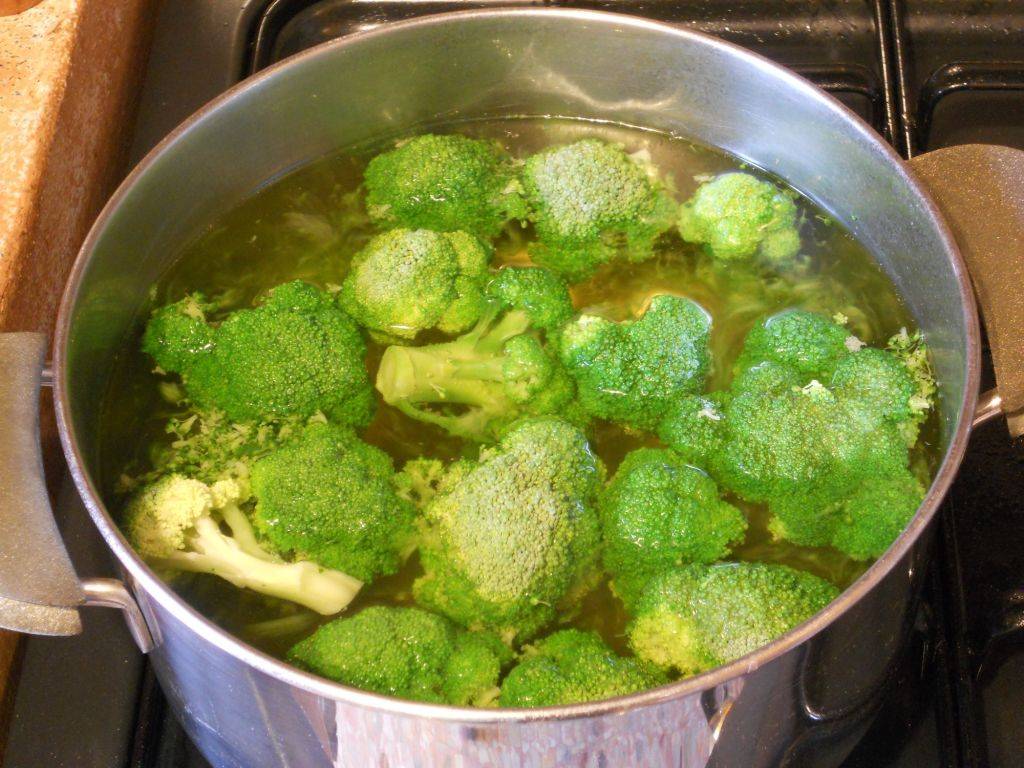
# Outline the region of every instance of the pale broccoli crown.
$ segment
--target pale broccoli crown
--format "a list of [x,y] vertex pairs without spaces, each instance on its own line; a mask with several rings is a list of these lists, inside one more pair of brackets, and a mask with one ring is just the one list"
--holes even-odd
[[740,510],[720,499],[716,482],[668,449],[641,448],[628,454],[601,495],[600,502],[604,544],[604,566],[611,576],[614,592],[629,606],[652,576],[670,567],[691,563],[710,563],[726,557],[734,545],[742,541],[747,527],[746,519]]
[[732,172],[723,174],[700,185],[692,197],[680,207],[678,227],[683,241],[702,245],[705,251],[715,259],[727,262],[757,257],[766,262],[778,264],[797,256],[801,246],[798,228],[798,213],[793,193],[747,173]]
[[568,629],[556,632],[524,650],[521,661],[511,669],[502,684],[499,702],[502,707],[536,707],[565,705],[605,699],[628,694],[662,684],[668,680],[655,666],[634,659],[617,655],[596,633]]
[[200,409],[219,409],[233,420],[248,421],[295,415],[308,416],[321,410],[336,420],[355,425],[368,424],[376,405],[364,360],[367,350],[355,323],[328,294],[299,280],[275,287],[259,307],[234,311],[214,326],[206,322],[202,297],[194,296],[155,311],[143,337],[143,348],[165,372],[178,373],[192,402]]
[[414,347],[392,346],[384,352],[375,384],[386,402],[412,418],[439,426],[451,434],[473,440],[494,439],[512,422],[521,416],[560,413],[579,423],[587,419],[574,404],[575,385],[554,354],[541,340],[541,330],[566,315],[568,296],[564,284],[540,269],[504,269],[499,272],[497,287],[487,289],[491,294],[489,306],[474,329],[451,341]]
[[443,484],[424,513],[429,530],[420,548],[425,574],[413,585],[417,602],[471,628],[485,628],[499,632],[506,639],[526,640],[559,615],[565,614],[595,581],[601,530],[594,500],[603,478],[603,468],[580,429],[556,418],[535,418],[517,423],[494,448],[481,449],[479,460],[456,462],[457,483]]
[[533,327],[549,332],[554,331],[570,320],[574,313],[573,303],[567,286],[563,280],[547,269],[536,267],[510,267],[500,269],[487,286],[487,294],[502,307],[524,311]]
[[251,471],[253,493],[256,497],[255,523],[261,534],[279,550],[311,558],[326,566],[343,570],[365,581],[396,572],[413,543],[414,506],[396,493],[391,458],[381,450],[362,441],[347,427],[329,424],[313,424],[295,438],[253,463]]
[[522,172],[523,186],[538,240],[529,247],[533,260],[575,282],[587,278],[602,264],[621,257],[639,262],[653,256],[657,239],[672,227],[675,216],[675,203],[653,167],[636,156],[628,155],[621,146],[593,139],[584,139],[571,144],[549,148],[527,159]]
[[[909,448],[916,438],[916,427],[932,403],[919,393],[929,391],[930,373],[925,365],[921,386],[900,356],[890,351],[868,348],[833,321],[807,313],[787,312],[759,324],[748,335],[730,392],[717,397],[712,411],[697,411],[697,401],[677,401],[659,426],[659,435],[671,447],[708,470],[722,486],[749,501],[765,502],[774,517],[770,527],[775,535],[806,546],[831,545],[860,560],[881,555],[914,514],[925,489],[909,472]],[[865,502],[865,486],[876,488]]]
[[240,588],[247,588],[270,596],[292,601],[326,615],[340,612],[352,601],[363,585],[360,581],[338,570],[330,570],[307,560],[285,561],[275,552],[267,550],[259,542],[241,506],[250,496],[244,482],[227,478],[210,484],[172,473],[144,487],[130,499],[124,512],[124,527],[134,547],[150,565],[163,571],[205,573],[220,577]]
[[706,311],[690,299],[667,295],[654,296],[645,314],[637,320],[619,323],[589,315],[581,315],[563,328],[560,341],[561,361],[576,381],[579,402],[582,408],[594,416],[641,429],[654,429],[674,399],[701,391],[710,366],[709,337],[712,322]]
[[766,645],[811,617],[837,596],[838,590],[831,584],[811,574],[776,564],[736,562],[707,565],[691,565],[666,571],[653,578],[640,596],[627,631],[630,645],[637,657],[665,670],[684,675],[694,675],[736,659]]
[[461,706],[492,706],[497,695],[501,669],[511,661],[513,652],[493,634],[465,631],[444,618],[415,607],[372,606],[352,616],[337,619],[320,627],[314,634],[295,645],[288,653],[289,661],[306,670],[350,686],[373,692],[425,702]]
[[508,220],[525,218],[525,208],[514,162],[496,142],[472,139],[464,136],[427,134],[399,143],[396,148],[375,157],[368,165],[364,174],[367,211],[375,222],[386,227],[396,226],[444,231],[465,231],[481,237],[493,237],[499,233]]
[[435,232],[428,230],[394,229],[373,238],[353,259],[350,272],[342,286],[340,301],[343,308],[361,325],[385,337],[412,339],[422,331],[433,328],[449,333],[462,332],[473,325],[485,309],[484,288],[490,277],[488,267],[492,254],[490,246],[464,232]]

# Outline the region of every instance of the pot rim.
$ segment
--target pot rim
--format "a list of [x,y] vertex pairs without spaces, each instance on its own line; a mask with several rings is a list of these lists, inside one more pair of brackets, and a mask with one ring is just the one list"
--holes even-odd
[[[585,718],[651,706],[692,695],[743,676],[776,659],[819,633],[854,605],[896,567],[929,525],[958,469],[966,448],[979,389],[980,367],[980,331],[975,301],[966,267],[950,231],[931,196],[891,146],[849,108],[793,72],[748,49],[706,34],[631,15],[601,11],[552,8],[477,9],[437,14],[389,24],[324,43],[285,59],[233,86],[198,110],[155,146],[125,178],[95,220],[75,260],[60,304],[54,341],[54,375],[55,407],[59,434],[72,478],[98,530],[132,579],[134,588],[140,588],[186,627],[226,653],[265,674],[313,694],[341,702],[399,714],[469,724],[514,723]],[[635,28],[669,36],[686,45],[706,46],[758,67],[841,118],[892,164],[893,172],[924,201],[931,224],[940,235],[956,278],[967,331],[965,385],[956,428],[939,468],[926,495],[911,522],[886,552],[822,611],[769,644],[727,664],[689,678],[652,689],[597,702],[530,709],[480,709],[423,703],[360,690],[307,673],[252,647],[221,628],[192,608],[143,562],[117,527],[84,465],[74,430],[68,400],[67,346],[70,320],[90,258],[109,218],[158,156],[212,113],[245,92],[256,89],[283,70],[373,38],[415,28],[500,17],[547,18]]]

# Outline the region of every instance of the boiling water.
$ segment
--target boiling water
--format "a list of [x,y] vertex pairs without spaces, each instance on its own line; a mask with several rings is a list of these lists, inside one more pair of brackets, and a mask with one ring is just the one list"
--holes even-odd
[[[903,327],[913,328],[913,321],[888,278],[858,241],[807,200],[802,201],[803,262],[784,272],[769,275],[751,266],[718,267],[697,249],[669,235],[657,258],[640,264],[608,264],[590,280],[572,288],[576,308],[618,320],[638,316],[652,295],[667,292],[692,298],[708,310],[714,319],[711,341],[713,368],[708,384],[711,390],[728,384],[731,366],[746,332],[759,317],[792,307],[848,316],[851,332],[877,346]],[[368,151],[340,153],[308,165],[273,183],[218,219],[187,248],[154,290],[154,305],[163,305],[196,290],[223,298],[229,308],[247,307],[274,285],[299,278],[326,288],[343,282],[351,258],[375,232],[362,210],[359,187]],[[499,140],[515,155],[523,156],[551,144],[590,136],[620,142],[631,151],[645,150],[674,186],[679,200],[687,199],[702,179],[744,166],[731,156],[676,138],[642,130],[577,121],[520,119],[461,124],[448,129]],[[104,408],[106,443],[101,467],[108,494],[116,506],[124,503],[115,490],[118,476],[145,471],[152,446],[168,441],[164,425],[175,412],[161,397],[151,363],[134,345],[123,354]],[[315,626],[320,618],[293,606],[239,591],[214,577],[188,576],[175,583],[195,607],[230,630],[271,653],[281,653]],[[844,588],[867,567],[830,549],[801,547],[772,540],[766,531],[767,516],[761,507],[730,499],[746,511],[750,525],[745,541],[735,551],[736,558],[784,563],[819,575]],[[446,459],[473,452],[471,446],[382,404],[364,438],[391,454],[397,464],[421,454]],[[612,645],[621,649],[625,614],[604,585],[590,595],[571,625],[597,629]],[[593,447],[612,473],[626,452],[642,445],[657,444],[656,438],[629,433],[614,425],[598,424],[593,432]],[[374,583],[358,597],[353,609],[373,603],[410,603],[411,583],[420,569],[414,557],[401,573]],[[528,232],[512,229],[496,243],[496,263],[524,263]],[[923,430],[915,461],[931,469],[937,454],[936,425],[930,424]],[[383,348],[371,343],[368,365],[373,372]]]

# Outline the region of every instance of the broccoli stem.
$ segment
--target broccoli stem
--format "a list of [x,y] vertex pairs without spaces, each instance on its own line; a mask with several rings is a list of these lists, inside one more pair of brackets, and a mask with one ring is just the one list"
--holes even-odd
[[391,346],[385,351],[378,371],[377,386],[387,403],[404,409],[410,407],[418,414],[423,413],[411,403],[452,403],[503,411],[509,407],[503,388],[504,345],[510,339],[529,329],[529,318],[525,312],[518,310],[508,311],[497,320],[498,310],[490,310],[471,331],[452,341],[423,347]]
[[[152,564],[174,570],[214,574],[241,588],[246,588],[303,605],[321,614],[330,615],[340,612],[353,600],[363,586],[362,582],[339,571],[325,569],[309,561],[281,562],[259,547],[251,528],[240,512],[237,516],[229,511],[224,519],[235,535],[225,535],[217,522],[211,517],[199,518],[188,541],[189,550],[150,560]],[[254,546],[259,550],[259,555],[248,551]],[[244,530],[242,536],[238,537],[238,530]]]

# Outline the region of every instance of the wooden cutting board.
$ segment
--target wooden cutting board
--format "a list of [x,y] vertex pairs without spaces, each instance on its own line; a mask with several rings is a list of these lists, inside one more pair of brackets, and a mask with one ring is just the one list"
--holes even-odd
[[[157,3],[149,0],[0,0],[0,329],[52,332],[59,298],[73,258],[91,222],[123,173],[123,161],[134,112],[134,100],[145,66],[150,18]],[[7,718],[16,681],[18,636],[0,632],[0,757],[6,740]],[[44,457],[50,479],[55,485],[63,472],[49,400],[44,396],[43,415]]]

